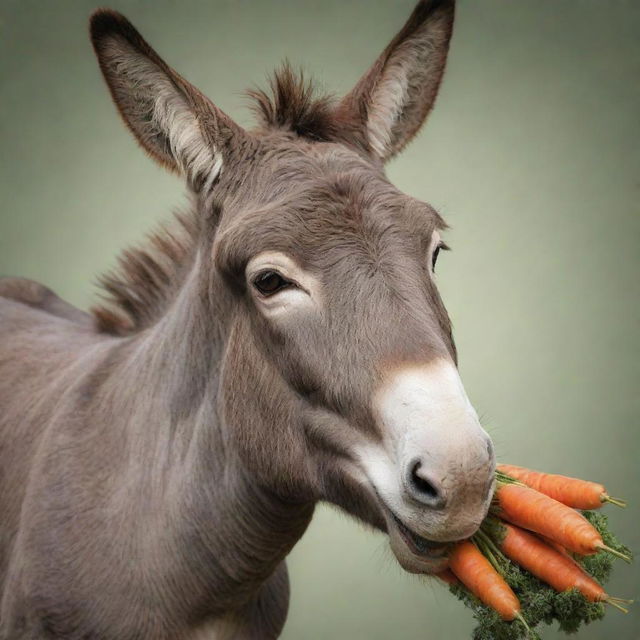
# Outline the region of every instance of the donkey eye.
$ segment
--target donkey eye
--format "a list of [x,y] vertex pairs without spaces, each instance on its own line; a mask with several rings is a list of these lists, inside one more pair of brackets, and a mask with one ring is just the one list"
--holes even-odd
[[449,250],[449,247],[445,244],[441,242],[441,243],[436,246],[433,252],[431,261],[432,271],[435,271],[435,268],[438,257],[441,250]]
[[437,245],[432,255],[432,270],[436,271],[435,270],[436,263],[441,249],[441,245]]
[[253,280],[253,286],[264,296],[269,296],[274,294],[286,287],[291,286],[292,283],[284,279],[278,272],[271,270],[260,272]]

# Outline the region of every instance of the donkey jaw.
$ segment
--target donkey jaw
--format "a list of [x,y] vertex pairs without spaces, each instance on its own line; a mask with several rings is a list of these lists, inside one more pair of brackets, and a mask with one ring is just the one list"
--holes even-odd
[[393,519],[403,539],[412,552],[416,555],[420,556],[424,556],[435,559],[442,558],[446,553],[450,544],[431,541],[417,534],[407,527],[396,515],[392,513]]
[[[385,505],[384,509],[390,546],[396,558],[403,569],[411,573],[424,574],[431,574],[441,571],[446,568],[448,561],[448,553],[456,541],[443,542],[431,540],[418,534],[413,530]],[[478,527],[474,525],[463,534],[459,539],[465,539],[473,535]]]
[[447,564],[447,553],[451,544],[431,541],[417,534],[404,524],[392,511],[385,509],[387,520],[387,527],[391,549],[399,563],[407,572],[414,573],[428,574],[443,570]]

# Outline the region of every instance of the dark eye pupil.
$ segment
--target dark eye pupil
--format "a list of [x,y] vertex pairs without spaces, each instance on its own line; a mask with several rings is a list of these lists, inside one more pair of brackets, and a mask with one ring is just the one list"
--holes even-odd
[[434,251],[433,253],[432,260],[432,270],[435,270],[435,268],[438,256],[440,252],[441,247],[437,246]]
[[264,295],[270,295],[285,287],[289,284],[281,275],[274,271],[266,271],[257,276],[253,283],[257,290]]

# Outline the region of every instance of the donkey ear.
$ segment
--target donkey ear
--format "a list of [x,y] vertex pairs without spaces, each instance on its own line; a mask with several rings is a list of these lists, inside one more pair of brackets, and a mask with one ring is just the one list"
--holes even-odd
[[357,129],[359,134],[364,137],[369,150],[385,162],[402,150],[418,131],[434,103],[444,71],[453,24],[455,0],[421,0],[404,26],[350,93],[346,95],[337,107],[339,119]]
[[125,17],[111,10],[98,10],[91,16],[90,35],[101,69],[113,99],[126,124],[144,149],[156,160],[170,169],[184,174],[195,188],[210,187],[222,169],[224,149],[229,147],[232,138],[243,133],[240,127],[208,100],[205,96],[167,65],[148,44]]

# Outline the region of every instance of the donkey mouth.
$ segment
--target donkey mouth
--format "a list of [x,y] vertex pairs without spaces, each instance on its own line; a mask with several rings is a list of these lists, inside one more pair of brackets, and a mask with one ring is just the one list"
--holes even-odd
[[442,558],[446,553],[450,545],[446,543],[431,541],[415,533],[411,530],[392,512],[390,512],[393,519],[399,531],[401,536],[408,547],[415,555],[424,556],[428,556],[434,558]]

